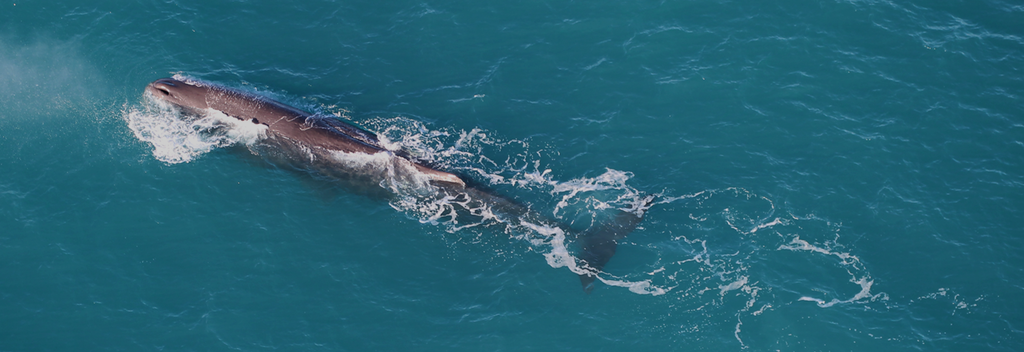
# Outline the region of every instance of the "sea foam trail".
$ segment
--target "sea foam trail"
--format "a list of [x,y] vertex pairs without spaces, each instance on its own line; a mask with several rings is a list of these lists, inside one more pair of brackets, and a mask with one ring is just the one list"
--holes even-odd
[[[591,216],[597,221],[598,213],[616,209],[632,212],[640,217],[645,209],[639,192],[625,184],[632,176],[629,172],[607,169],[603,174],[590,178],[584,177],[562,182],[550,177],[550,170],[539,170],[539,162],[520,159],[525,153],[506,159],[506,163],[497,163],[482,153],[487,149],[510,147],[528,148],[528,143],[521,141],[503,141],[490,137],[486,131],[475,129],[468,131],[431,130],[420,122],[394,117],[379,135],[383,147],[393,150],[403,150],[417,158],[437,165],[449,165],[480,178],[488,185],[507,185],[524,190],[543,189],[560,199],[550,215],[543,215],[510,200],[474,190],[468,193],[472,198],[453,196],[431,197],[430,179],[416,170],[410,162],[388,151],[372,154],[352,153],[332,153],[326,156],[306,150],[304,158],[314,161],[322,159],[343,169],[356,169],[382,180],[379,185],[396,195],[390,202],[392,207],[413,216],[422,222],[440,225],[452,232],[499,224],[513,237],[528,241],[533,249],[540,252],[552,268],[565,268],[578,275],[589,273],[575,254],[575,234],[570,234],[566,226],[559,224],[569,208],[573,209],[572,217]],[[213,150],[234,145],[244,145],[255,154],[268,154],[267,128],[262,125],[246,123],[213,110],[208,110],[197,115],[187,113],[147,95],[141,105],[126,108],[123,115],[129,127],[138,139],[149,144],[156,159],[171,164],[190,162]],[[600,273],[597,279],[611,286],[624,287],[635,293],[661,295],[671,289],[652,285],[650,280],[633,281]],[[175,75],[178,80],[199,84],[203,81]],[[532,172],[522,166],[533,163]],[[454,141],[446,142],[445,137],[453,137]]]
[[[553,205],[547,212],[520,205],[506,198],[475,193],[477,200],[454,196],[431,197],[430,182],[406,160],[389,151],[374,154],[336,153],[327,156],[329,162],[374,174],[382,181],[377,185],[394,195],[389,205],[422,222],[439,226],[450,232],[498,230],[527,243],[553,268],[564,268],[577,275],[588,273],[577,256],[576,234],[581,226],[591,226],[607,218],[607,213],[619,210],[641,215],[650,205],[646,195],[628,184],[634,174],[610,168],[595,176],[556,180],[542,161],[547,149],[534,149],[526,140],[502,140],[486,130],[431,129],[420,121],[399,116],[366,120],[363,124],[376,131],[382,143],[388,150],[403,150],[417,159],[470,176],[486,185],[529,194]],[[649,259],[649,264],[629,271],[600,272],[596,280],[640,294],[663,295],[678,289],[683,297],[716,292],[720,301],[731,295],[744,296],[743,312],[759,314],[780,304],[764,300],[758,293],[768,289],[749,262],[781,251],[836,258],[835,263],[860,290],[848,298],[827,300],[804,294],[799,300],[815,302],[822,307],[885,299],[885,293],[871,293],[873,281],[856,256],[836,248],[842,246],[834,241],[814,241],[801,238],[801,228],[807,222],[821,222],[813,217],[777,216],[774,201],[738,187],[676,196],[664,191],[655,195],[655,207],[682,205],[693,224],[664,224],[669,247],[688,248],[685,252],[664,254]],[[191,162],[214,149],[243,144],[255,154],[266,153],[266,126],[242,122],[212,110],[195,116],[148,97],[140,105],[126,108],[123,115],[134,135],[151,146],[154,158],[170,164]],[[692,231],[705,226],[717,227],[716,222],[732,230],[736,238],[730,243]],[[823,288],[806,287],[786,289],[819,291]],[[820,261],[813,265],[830,265]]]

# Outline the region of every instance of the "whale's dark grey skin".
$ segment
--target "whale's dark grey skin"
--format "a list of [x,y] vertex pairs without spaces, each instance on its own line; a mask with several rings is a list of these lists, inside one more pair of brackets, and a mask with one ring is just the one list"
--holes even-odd
[[[464,180],[455,174],[435,169],[413,159],[401,151],[390,151],[383,147],[375,134],[332,117],[317,116],[262,96],[254,95],[207,82],[178,80],[164,77],[149,84],[145,90],[154,97],[173,104],[193,113],[202,114],[211,109],[240,120],[267,126],[267,138],[275,148],[280,149],[294,162],[312,162],[330,159],[331,153],[360,153],[371,155],[387,152],[390,157],[405,163],[424,176],[445,196],[464,207],[463,211],[475,215],[473,209],[483,206],[493,211],[496,216],[507,217],[506,223],[518,224],[523,220],[559,228],[570,234],[568,227],[531,210],[526,206],[466,184]],[[584,290],[589,293],[598,274],[615,253],[618,241],[634,230],[642,218],[643,212],[650,205],[644,203],[636,213],[619,211],[611,221],[595,225],[579,234],[581,267],[584,272],[580,277]],[[355,166],[345,164],[322,162],[311,168],[318,172],[342,178],[360,174],[360,170],[349,170]],[[370,179],[371,184],[379,180]]]

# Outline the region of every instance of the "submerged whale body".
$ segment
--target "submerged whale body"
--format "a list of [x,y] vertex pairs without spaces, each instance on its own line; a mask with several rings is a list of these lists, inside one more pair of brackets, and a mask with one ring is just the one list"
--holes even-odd
[[[386,176],[380,171],[359,163],[337,162],[338,154],[384,158],[398,169],[406,170],[403,182],[429,184],[434,191],[434,197],[446,197],[463,207],[462,211],[472,214],[474,206],[484,206],[516,223],[524,221],[546,224],[569,232],[568,227],[531,210],[526,206],[470,185],[457,175],[436,169],[400,150],[396,151],[389,150],[382,145],[375,134],[333,117],[314,115],[271,99],[206,82],[163,78],[149,84],[145,90],[155,98],[175,105],[188,112],[201,115],[214,110],[244,122],[249,122],[263,127],[264,141],[292,163],[330,177],[348,181],[359,180],[366,184],[377,184]],[[585,291],[590,292],[599,273],[615,253],[618,241],[635,229],[651,199],[647,198],[636,212],[618,211],[611,221],[597,224],[579,234],[580,247],[580,279]]]

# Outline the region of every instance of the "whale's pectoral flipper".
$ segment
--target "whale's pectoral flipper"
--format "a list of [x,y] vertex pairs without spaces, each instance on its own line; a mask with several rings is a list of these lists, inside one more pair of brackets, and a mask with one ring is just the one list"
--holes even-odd
[[646,210],[652,204],[654,197],[649,195],[643,199],[641,204],[634,212],[630,211],[617,210],[614,218],[607,222],[596,224],[581,234],[581,251],[578,258],[585,264],[583,268],[586,272],[579,275],[584,291],[589,294],[593,289],[597,276],[615,253],[617,248],[618,242],[634,230],[641,221]]

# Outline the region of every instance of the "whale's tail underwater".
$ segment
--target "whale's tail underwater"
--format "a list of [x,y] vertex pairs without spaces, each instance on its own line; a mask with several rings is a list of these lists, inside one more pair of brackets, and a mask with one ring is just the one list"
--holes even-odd
[[[475,210],[485,208],[493,211],[492,215],[503,217],[506,223],[528,222],[545,224],[571,233],[568,226],[539,214],[528,207],[473,184],[472,180],[449,172],[436,169],[427,163],[416,159],[403,150],[389,150],[382,145],[375,134],[333,117],[314,115],[265,97],[232,89],[216,84],[188,79],[163,78],[150,83],[145,91],[159,101],[170,103],[189,113],[202,115],[212,110],[259,127],[263,139],[261,143],[292,164],[303,164],[300,168],[335,179],[347,181],[360,180],[369,185],[382,185],[381,179],[393,176],[398,169],[406,176],[398,178],[412,183],[424,182],[433,186],[434,193],[423,197],[445,197],[462,207],[453,211],[479,217]],[[640,204],[629,210],[613,210],[614,214],[610,219],[594,224],[588,229],[577,233],[579,247],[577,271],[585,292],[589,293],[593,288],[598,275],[615,254],[618,242],[636,229],[654,198],[649,196],[642,199]],[[338,155],[348,155],[360,160],[386,160],[387,167],[372,167],[372,163],[347,161],[338,163]]]
[[598,274],[615,254],[619,241],[634,231],[643,218],[646,209],[650,207],[654,200],[654,196],[646,196],[642,201],[636,212],[618,210],[613,219],[595,224],[581,234],[581,248],[580,259],[584,264],[585,273],[579,274],[584,291],[590,293],[593,289]]
[[[634,231],[642,220],[646,212],[654,202],[655,197],[650,195],[640,197],[639,203],[631,209],[613,209],[611,218],[596,222],[587,229],[577,233],[575,237],[579,243],[577,271],[584,291],[589,294],[594,288],[598,275],[615,254],[619,241]],[[491,215],[507,218],[506,223],[514,223],[522,221],[546,225],[560,229],[565,233],[575,233],[567,225],[536,212],[524,205],[489,191],[487,191],[471,182],[463,185],[443,184],[441,188],[451,197],[458,199],[465,213],[473,213],[472,209],[487,207]]]

